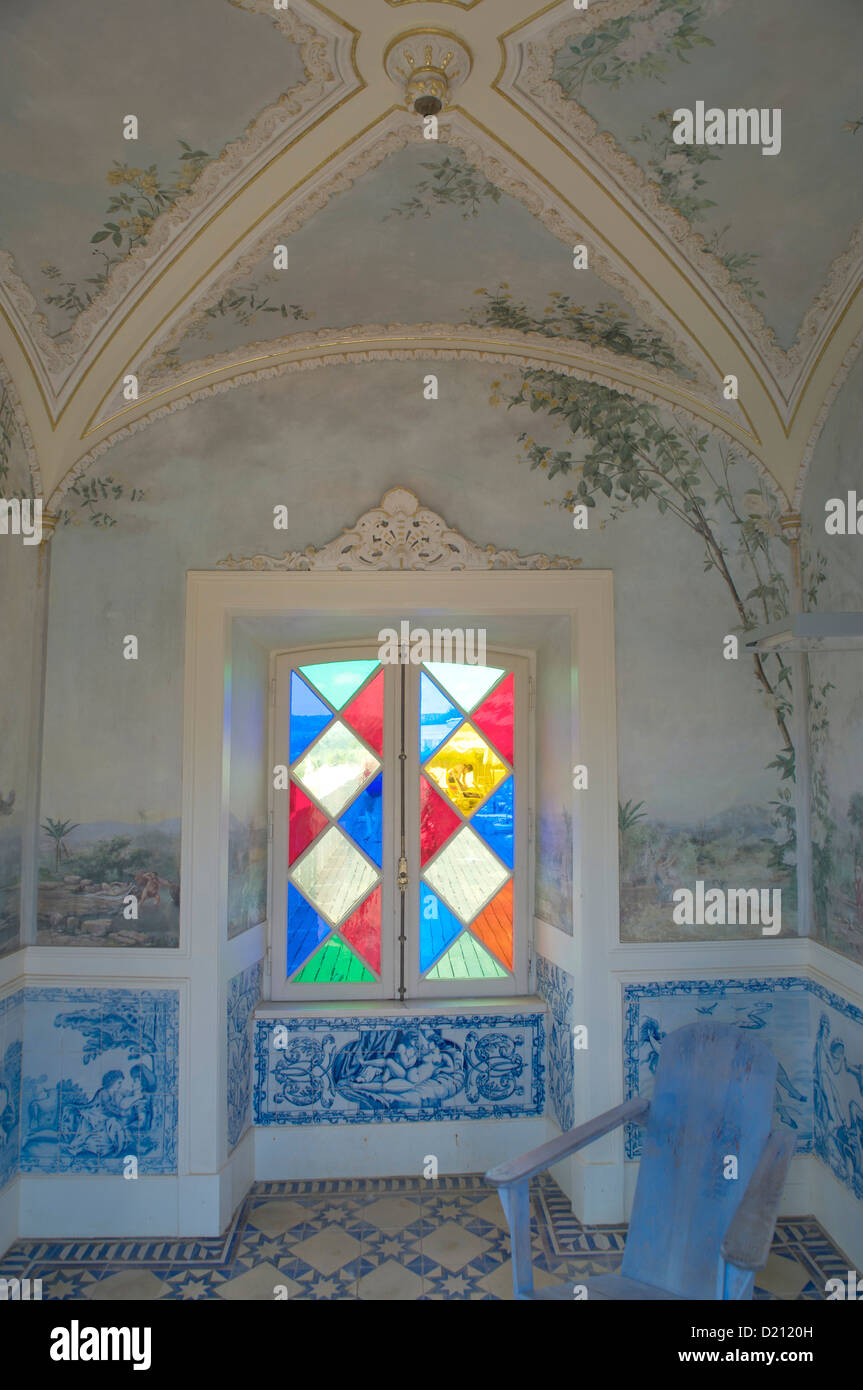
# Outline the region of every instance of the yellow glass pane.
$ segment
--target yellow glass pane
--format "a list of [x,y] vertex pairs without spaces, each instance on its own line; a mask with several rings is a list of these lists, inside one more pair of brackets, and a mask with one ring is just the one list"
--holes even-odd
[[509,774],[509,770],[492,749],[470,724],[464,723],[426,764],[426,772],[465,816],[469,816]]

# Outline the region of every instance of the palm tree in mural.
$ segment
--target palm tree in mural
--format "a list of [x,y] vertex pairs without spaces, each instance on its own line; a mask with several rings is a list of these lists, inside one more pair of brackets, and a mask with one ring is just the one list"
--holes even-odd
[[645,817],[646,812],[641,809],[645,803],[641,801],[633,805],[632,800],[628,799],[626,803],[618,803],[618,817],[619,831],[622,836],[639,821]]
[[67,851],[64,843],[65,839],[74,829],[78,828],[78,823],[74,823],[64,820],[55,820],[48,817],[40,827],[49,838],[54,841],[55,853],[55,872],[59,872],[61,856],[66,857]]

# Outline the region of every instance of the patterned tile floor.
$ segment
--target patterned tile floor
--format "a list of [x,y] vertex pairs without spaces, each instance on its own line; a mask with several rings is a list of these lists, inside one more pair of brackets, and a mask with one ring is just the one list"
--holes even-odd
[[[256,1183],[239,1208],[226,1235],[194,1240],[19,1241],[0,1259],[0,1277],[41,1278],[43,1300],[184,1299],[273,1300],[276,1286],[283,1286],[289,1299],[333,1300],[512,1299],[509,1235],[497,1194],[478,1175],[425,1182],[422,1178]],[[626,1226],[584,1227],[576,1220],[562,1191],[546,1174],[533,1187],[533,1247],[536,1285],[577,1282],[592,1274],[615,1272],[620,1269]],[[823,1299],[826,1280],[853,1267],[813,1218],[780,1221],[768,1265],[758,1278],[755,1296],[760,1299]]]

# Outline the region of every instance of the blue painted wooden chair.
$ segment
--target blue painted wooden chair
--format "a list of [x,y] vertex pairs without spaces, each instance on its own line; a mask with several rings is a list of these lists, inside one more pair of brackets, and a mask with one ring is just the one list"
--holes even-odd
[[[585,1279],[588,1299],[616,1300],[649,1299],[741,1300],[753,1297],[754,1274],[767,1263],[780,1199],[794,1145],[793,1134],[770,1130],[778,1063],[766,1047],[733,1025],[705,1022],[681,1027],[663,1040],[652,1100],[633,1099],[520,1157],[489,1170],[485,1179],[498,1190],[511,1230],[514,1290],[516,1299],[572,1300],[573,1284],[534,1290],[531,1264],[529,1179],[624,1123],[633,1122],[645,1127],[644,1145],[621,1273]],[[737,1179],[725,1177],[728,1155],[737,1158]]]

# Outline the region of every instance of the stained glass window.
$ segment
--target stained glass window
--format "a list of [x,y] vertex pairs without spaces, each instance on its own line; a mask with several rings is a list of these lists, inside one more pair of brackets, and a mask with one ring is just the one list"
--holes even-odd
[[291,671],[289,750],[292,768],[289,796],[286,913],[286,976],[301,985],[373,984],[381,970],[381,877],[383,829],[383,740],[384,672],[376,660],[317,662]]
[[501,979],[511,977],[514,965],[513,886],[515,835],[515,780],[513,770],[515,739],[515,677],[503,668],[427,663],[419,681],[420,772],[420,854],[422,874],[419,909],[419,967],[422,978],[434,982]]

